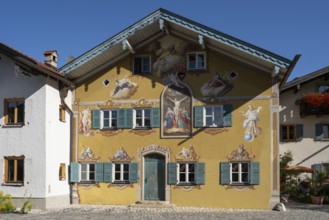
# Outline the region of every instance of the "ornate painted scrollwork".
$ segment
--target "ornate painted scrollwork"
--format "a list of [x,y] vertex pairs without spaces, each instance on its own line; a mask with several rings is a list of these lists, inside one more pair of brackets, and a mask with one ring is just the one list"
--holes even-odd
[[244,145],[242,144],[240,145],[239,145],[238,149],[237,149],[233,151],[232,152],[230,156],[228,156],[228,160],[231,161],[252,161],[255,157],[255,156],[250,155],[248,151],[244,149]]
[[187,148],[183,147],[182,151],[178,153],[176,157],[175,158],[176,161],[198,161],[199,159],[199,158],[196,153],[194,149],[193,145],[191,145]]
[[135,157],[130,157],[127,153],[122,146],[121,146],[117,152],[115,154],[110,160],[113,162],[129,162],[135,159],[133,158]]
[[154,105],[154,103],[148,101],[143,98],[131,104],[131,107],[153,107]]
[[101,158],[100,157],[96,157],[90,147],[88,147],[84,148],[84,149],[80,155],[79,161],[97,161]]

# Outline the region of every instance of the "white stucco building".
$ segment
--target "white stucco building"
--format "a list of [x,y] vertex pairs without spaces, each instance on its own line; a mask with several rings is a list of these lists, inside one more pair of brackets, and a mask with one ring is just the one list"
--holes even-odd
[[[310,167],[318,171],[325,171],[329,175],[329,92],[329,67],[326,67],[291,81],[284,85],[280,95],[280,153],[281,154],[288,151],[292,152],[294,160],[291,165]],[[325,103],[321,104],[322,100]],[[304,174],[300,177],[303,178]]]
[[[66,107],[71,106],[71,92],[65,88],[72,84],[64,76],[57,72],[54,66],[43,64],[31,58],[12,48],[0,43],[0,142],[0,191],[11,194],[15,203],[19,208],[25,199],[31,197],[33,208],[47,208],[69,204],[69,188],[67,171],[70,160],[70,109]],[[52,59],[57,63],[57,51],[46,51],[47,60]]]

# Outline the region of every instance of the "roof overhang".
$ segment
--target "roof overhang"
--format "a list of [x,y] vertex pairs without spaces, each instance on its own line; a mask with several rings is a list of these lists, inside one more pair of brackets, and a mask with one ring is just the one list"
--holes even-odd
[[129,27],[73,60],[59,69],[61,73],[66,74],[77,83],[84,81],[85,79],[98,72],[113,65],[119,60],[124,58],[130,54],[133,54],[137,49],[146,45],[150,42],[168,34],[193,42],[198,43],[204,48],[208,48],[223,56],[229,57],[237,61],[256,68],[273,76],[273,69],[277,70],[275,76],[279,75],[284,76],[291,65],[292,61],[288,59],[223,33],[163,9],[159,9]]

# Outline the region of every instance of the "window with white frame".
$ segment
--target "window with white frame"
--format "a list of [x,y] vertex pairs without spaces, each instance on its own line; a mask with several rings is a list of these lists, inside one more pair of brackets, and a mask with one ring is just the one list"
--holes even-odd
[[81,166],[80,170],[81,176],[80,174],[81,178],[81,181],[84,182],[84,181],[87,182],[94,182],[95,180],[95,164],[93,163],[82,163]]
[[151,126],[151,109],[134,109],[134,128],[150,128]]
[[194,184],[195,182],[195,164],[193,163],[178,163],[177,166],[177,172],[178,180],[178,184]]
[[133,73],[138,74],[147,74],[151,72],[151,57],[147,55],[145,56],[134,56],[133,71]]
[[231,163],[231,180],[232,184],[244,184],[249,183],[249,163]]
[[102,129],[106,129],[115,128],[117,127],[118,119],[118,111],[116,110],[102,110]]
[[329,85],[319,85],[318,88],[318,92],[321,93],[329,93]]
[[127,163],[115,163],[117,164],[113,164],[114,173],[113,177],[114,177],[113,181],[116,182],[125,182],[123,183],[129,182],[129,164]]
[[207,127],[218,127],[222,126],[223,122],[223,116],[222,111],[223,113],[223,107],[221,106],[207,106],[205,107],[204,116],[204,126]]
[[193,70],[191,71],[198,70],[206,70],[206,53],[204,52],[194,52],[192,53],[188,53],[187,56],[187,66],[188,70]]

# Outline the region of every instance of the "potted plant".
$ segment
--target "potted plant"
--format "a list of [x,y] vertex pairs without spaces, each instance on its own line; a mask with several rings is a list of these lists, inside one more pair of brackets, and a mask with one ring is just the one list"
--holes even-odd
[[323,195],[321,190],[326,182],[327,178],[327,174],[324,172],[322,171],[316,174],[315,173],[315,177],[313,177],[311,187],[311,196],[312,204],[316,204],[321,205],[323,204],[324,195]]

